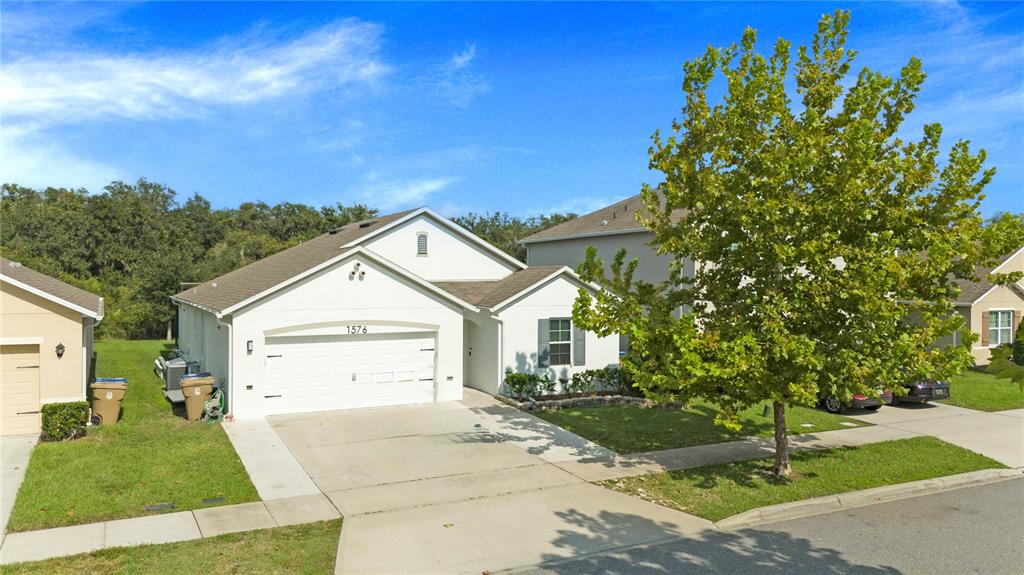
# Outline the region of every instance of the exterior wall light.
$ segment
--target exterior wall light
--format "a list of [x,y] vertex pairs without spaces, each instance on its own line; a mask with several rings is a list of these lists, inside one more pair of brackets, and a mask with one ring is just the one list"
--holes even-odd
[[55,353],[56,353],[58,359],[61,359],[64,354],[66,350],[65,345],[64,347],[63,343],[58,343],[58,344],[55,349]]

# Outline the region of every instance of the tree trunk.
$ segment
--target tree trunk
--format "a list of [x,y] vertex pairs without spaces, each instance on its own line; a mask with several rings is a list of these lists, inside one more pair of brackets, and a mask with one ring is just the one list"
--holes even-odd
[[776,450],[775,457],[774,472],[777,477],[790,477],[791,470],[788,447],[788,439],[786,423],[785,404],[774,400],[773,405],[774,412],[775,442]]

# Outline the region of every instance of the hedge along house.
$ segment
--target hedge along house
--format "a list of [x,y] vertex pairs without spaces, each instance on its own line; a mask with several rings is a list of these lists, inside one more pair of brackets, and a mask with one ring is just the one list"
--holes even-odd
[[92,358],[94,327],[102,320],[104,313],[103,298],[0,256],[0,436],[40,434],[40,408],[45,404],[86,400]]
[[179,347],[215,376],[227,392],[229,412],[239,419],[268,415],[461,399],[464,384],[493,394],[499,391],[505,371],[547,372],[556,377],[569,377],[577,371],[617,364],[617,337],[604,338],[572,328],[572,306],[580,289],[594,290],[565,266],[528,267],[429,209],[421,208],[352,223],[172,296],[179,309]]
[[[960,294],[955,303],[958,311],[965,317],[967,328],[978,336],[971,350],[977,365],[983,365],[989,362],[992,348],[1013,342],[1024,311],[1024,280],[1003,286],[993,284],[986,279],[990,273],[1024,272],[1024,246],[1015,252],[1003,257],[997,267],[974,270],[980,280],[976,281],[959,280]],[[961,336],[958,332],[952,339],[952,343],[958,343]]]

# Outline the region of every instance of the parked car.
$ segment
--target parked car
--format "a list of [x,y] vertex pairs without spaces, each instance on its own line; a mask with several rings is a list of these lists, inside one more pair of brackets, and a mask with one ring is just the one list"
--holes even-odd
[[907,390],[906,395],[898,396],[895,400],[899,402],[916,403],[926,403],[931,400],[940,400],[949,398],[950,390],[950,384],[947,382],[928,379],[924,379],[903,385]]
[[883,405],[889,404],[893,403],[893,393],[889,390],[881,390],[880,388],[878,397],[871,397],[861,394],[854,394],[849,402],[844,402],[840,397],[834,394],[824,394],[820,399],[820,404],[828,413],[839,414],[851,407],[869,410],[877,410]]

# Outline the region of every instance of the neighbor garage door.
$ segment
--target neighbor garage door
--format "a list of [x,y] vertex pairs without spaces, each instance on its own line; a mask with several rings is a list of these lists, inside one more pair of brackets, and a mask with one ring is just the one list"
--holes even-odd
[[0,347],[0,435],[7,436],[40,433],[40,425],[39,354],[37,345],[8,345]]
[[268,337],[265,379],[265,410],[267,414],[277,414],[377,406],[434,402],[435,333],[430,332],[328,336]]

